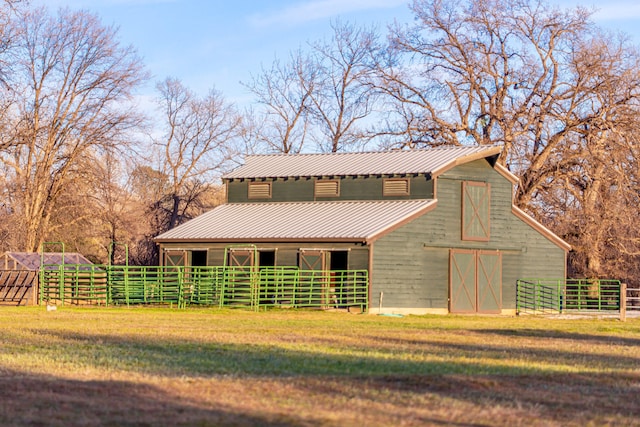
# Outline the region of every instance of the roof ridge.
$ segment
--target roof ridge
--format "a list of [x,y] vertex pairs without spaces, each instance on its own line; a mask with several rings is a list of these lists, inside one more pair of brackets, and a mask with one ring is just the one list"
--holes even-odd
[[430,174],[437,171],[454,166],[460,162],[466,162],[496,156],[503,150],[500,145],[478,145],[476,146],[445,146],[415,150],[378,151],[374,152],[334,153],[305,153],[296,155],[288,154],[254,155],[246,158],[244,164],[222,176],[223,180],[260,177],[265,178],[290,177],[347,176],[389,175],[402,174]]
[[254,157],[298,157],[329,156],[337,156],[365,154],[378,154],[401,153],[407,153],[424,152],[438,150],[460,149],[467,148],[488,148],[501,147],[501,144],[471,145],[455,145],[448,144],[432,147],[427,147],[415,149],[400,149],[380,150],[376,151],[372,150],[368,151],[340,152],[326,152],[304,153],[272,153],[250,154],[245,156],[245,158]]

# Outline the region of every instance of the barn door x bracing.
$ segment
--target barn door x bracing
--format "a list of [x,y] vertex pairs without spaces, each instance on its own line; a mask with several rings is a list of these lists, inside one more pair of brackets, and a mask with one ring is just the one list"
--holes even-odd
[[299,254],[299,266],[301,270],[301,280],[306,282],[309,301],[315,303],[320,303],[323,307],[327,308],[331,301],[335,300],[335,295],[331,292],[330,283],[326,275],[327,265],[327,252],[324,250],[308,249],[300,249]]
[[165,252],[164,265],[168,267],[174,267],[172,266],[182,267],[187,265],[187,252],[184,250],[166,250]]
[[252,248],[228,248],[227,251],[227,258],[228,266],[233,267],[254,267],[256,262],[256,250]]
[[314,250],[300,249],[300,258],[299,265],[302,270],[326,270],[326,252],[322,250]]
[[491,251],[452,249],[450,253],[450,272],[449,276],[450,286],[450,313],[501,313],[502,304],[502,261],[501,253],[497,251]]

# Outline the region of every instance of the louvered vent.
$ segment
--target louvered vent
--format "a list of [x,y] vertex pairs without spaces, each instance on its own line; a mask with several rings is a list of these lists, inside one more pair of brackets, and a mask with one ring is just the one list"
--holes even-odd
[[409,185],[409,179],[385,179],[383,183],[383,196],[405,196],[410,194]]
[[339,197],[339,181],[335,180],[323,180],[321,181],[315,181],[315,197]]
[[248,188],[248,199],[260,199],[271,198],[271,182],[250,182]]

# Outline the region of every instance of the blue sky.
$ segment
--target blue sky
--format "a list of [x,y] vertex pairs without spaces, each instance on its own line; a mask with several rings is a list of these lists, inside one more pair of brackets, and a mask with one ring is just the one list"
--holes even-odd
[[[153,88],[156,82],[170,76],[182,80],[185,85],[202,94],[213,87],[221,91],[229,100],[244,106],[251,101],[251,95],[240,85],[240,81],[249,81],[251,73],[258,73],[262,65],[269,66],[275,57],[286,58],[290,52],[311,41],[330,36],[330,21],[339,17],[342,21],[379,25],[383,34],[385,27],[395,19],[406,24],[413,19],[405,0],[34,0],[53,8],[68,6],[74,9],[86,9],[98,14],[104,23],[118,26],[121,43],[134,45],[154,78],[141,92],[148,97],[153,96]],[[636,0],[609,0],[598,5],[599,10],[594,17],[597,23],[605,27],[627,31],[636,43],[640,45],[640,2]],[[596,0],[555,0],[556,4],[571,6],[579,3],[591,7]]]
[[105,24],[114,24],[119,27],[120,40],[137,48],[153,77],[153,82],[148,85],[151,92],[155,83],[169,76],[178,78],[190,88],[202,93],[213,87],[221,91],[229,100],[243,104],[251,101],[251,96],[239,81],[248,82],[252,73],[257,75],[262,65],[269,67],[275,56],[286,58],[291,51],[330,34],[330,20],[339,17],[343,20],[363,24],[377,24],[383,28],[395,18],[406,22],[412,18],[405,0],[278,0],[259,1],[245,0],[41,0],[51,7],[64,6],[89,10],[97,13]]

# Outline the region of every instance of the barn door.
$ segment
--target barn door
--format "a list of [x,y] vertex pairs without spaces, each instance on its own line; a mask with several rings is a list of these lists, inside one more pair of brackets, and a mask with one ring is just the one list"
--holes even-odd
[[488,241],[490,237],[490,184],[486,183],[466,181],[462,183],[462,240]]
[[183,250],[179,251],[173,250],[165,251],[164,261],[164,265],[168,267],[175,267],[173,266],[181,267],[187,265],[187,252]]
[[227,256],[228,266],[233,267],[252,267],[255,265],[256,253],[255,249],[247,248],[229,248],[227,251]]
[[322,250],[307,250],[301,249],[300,252],[299,266],[301,270],[326,270],[326,252]]
[[329,298],[328,289],[328,281],[326,275],[326,251],[313,249],[300,249],[299,254],[300,280],[300,289],[299,293],[301,302],[303,305],[327,307]]
[[501,253],[497,251],[455,250],[451,249],[450,254],[450,313],[500,313],[502,297],[502,272]]
[[475,251],[471,250],[450,250],[450,311],[453,313],[471,313],[476,312],[477,305],[476,286],[476,272]]
[[502,297],[501,253],[496,251],[478,251],[477,256],[477,285],[478,307],[478,312],[483,313],[500,313]]

